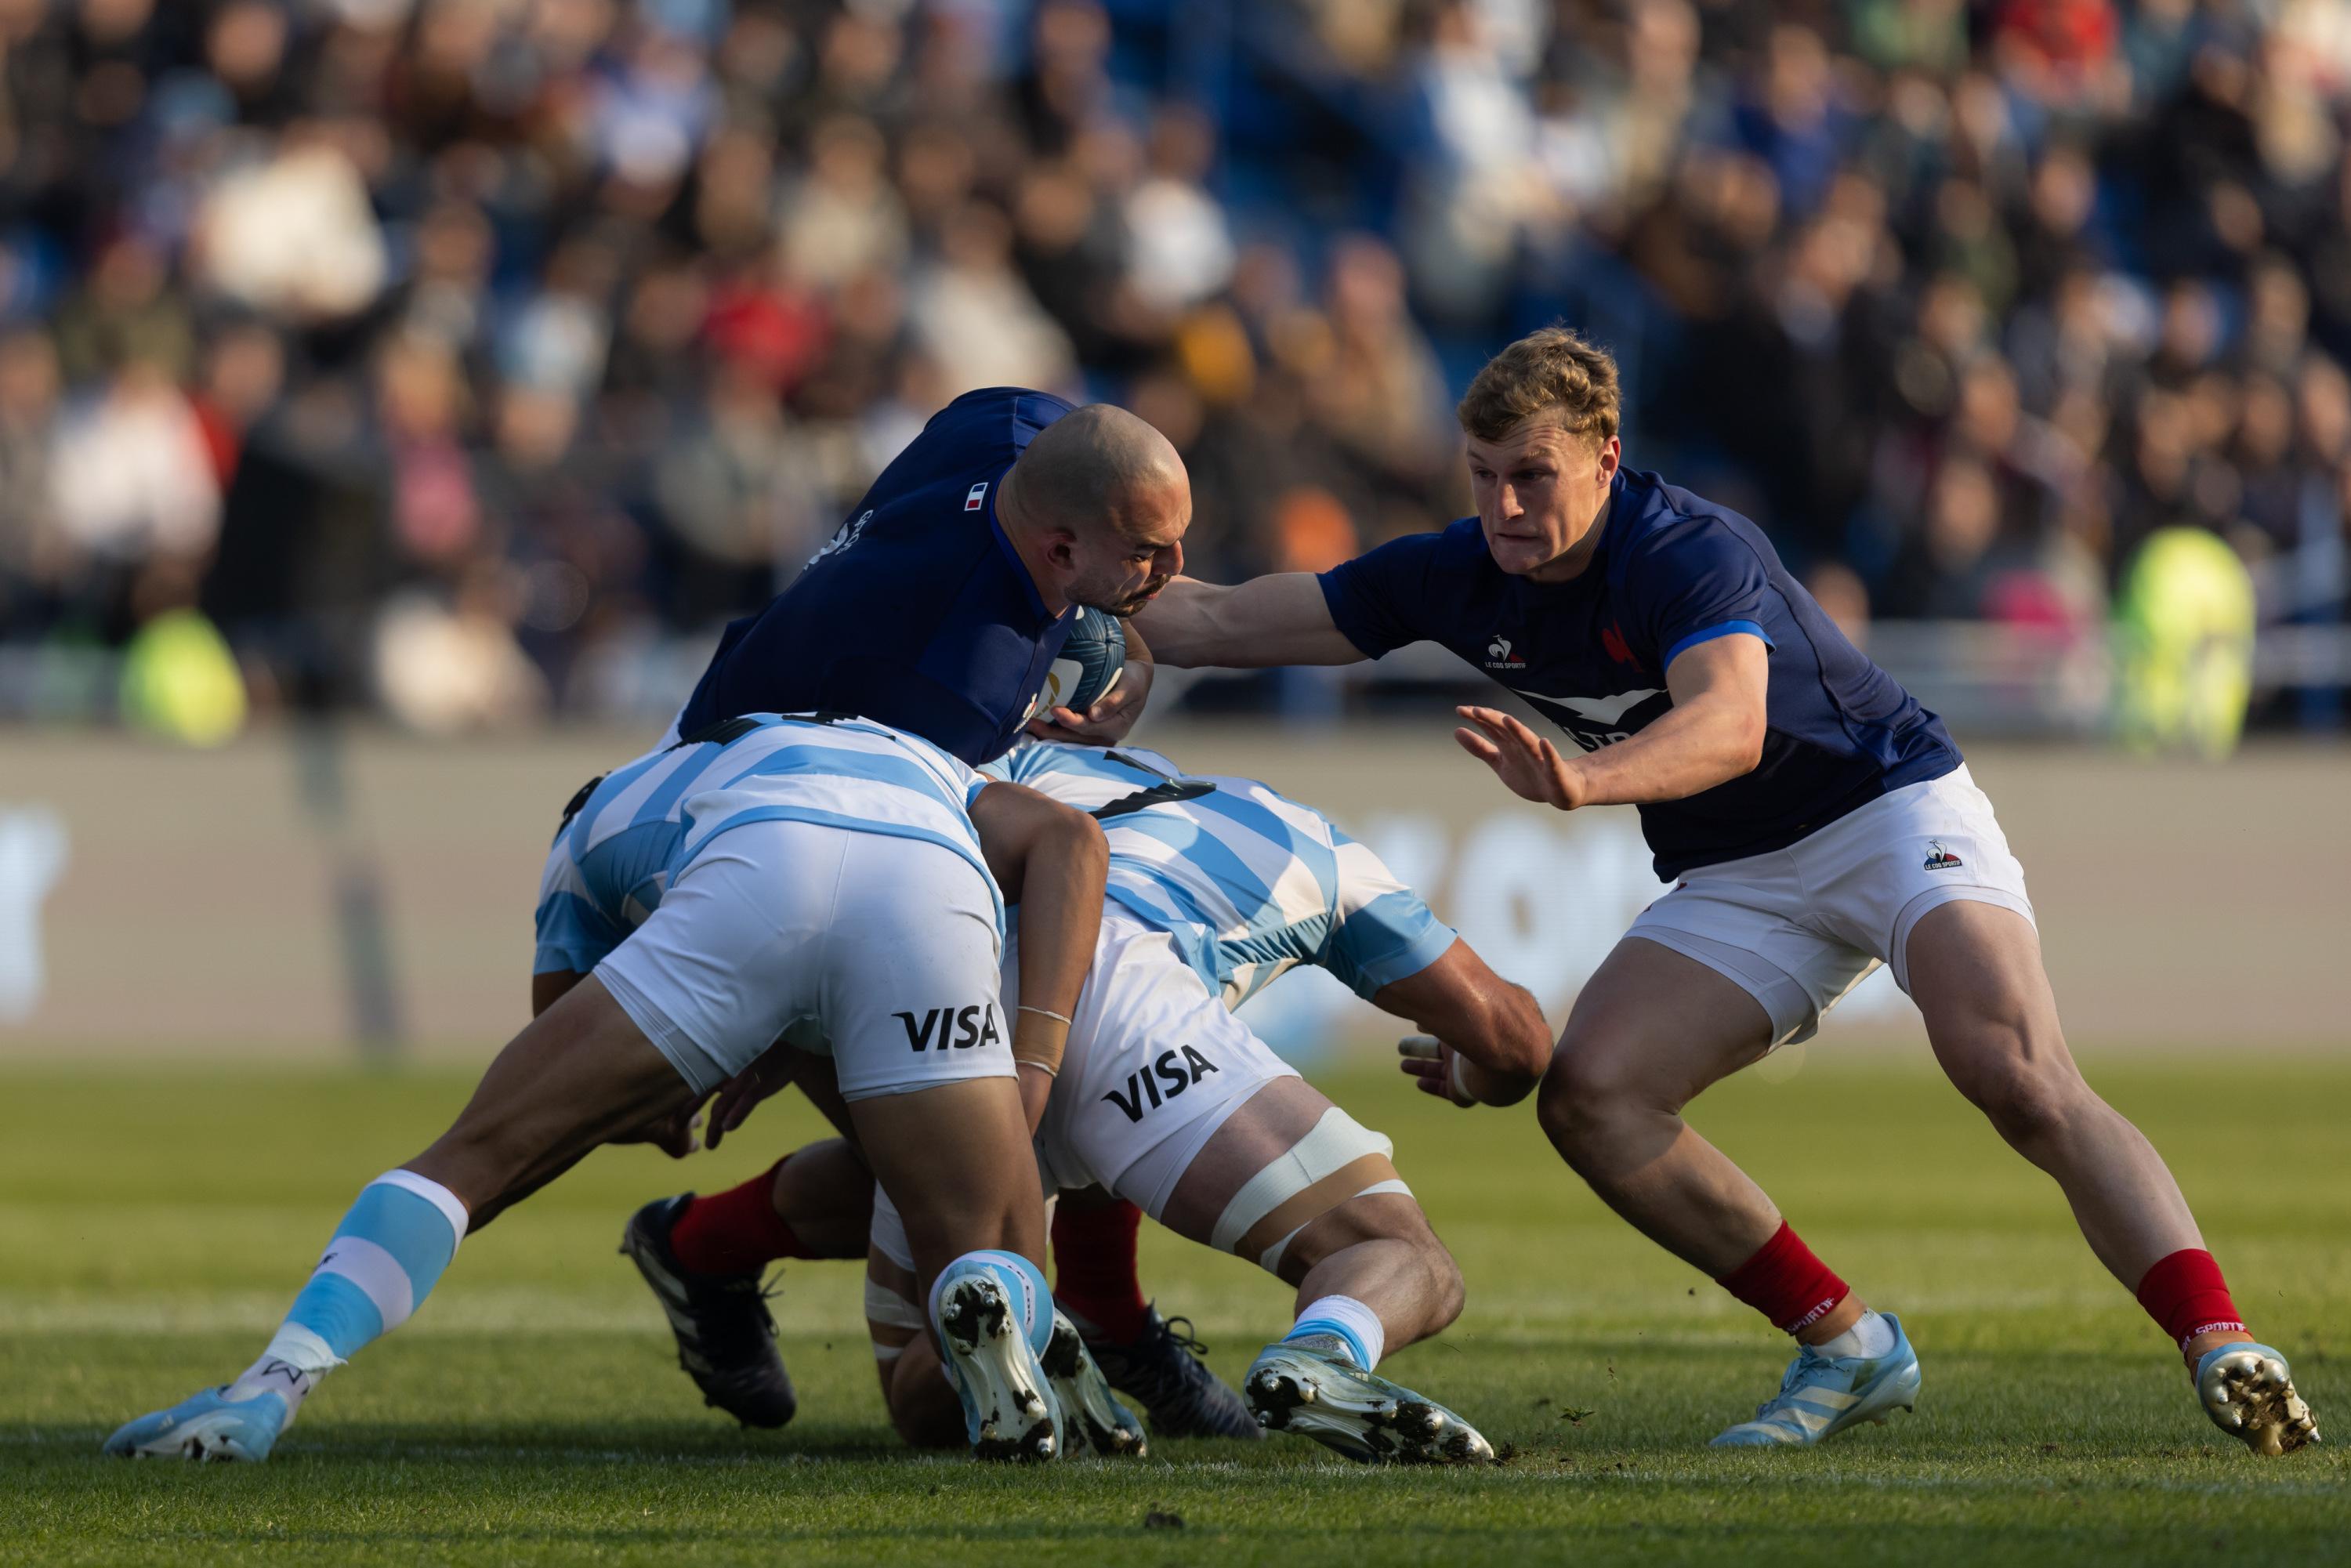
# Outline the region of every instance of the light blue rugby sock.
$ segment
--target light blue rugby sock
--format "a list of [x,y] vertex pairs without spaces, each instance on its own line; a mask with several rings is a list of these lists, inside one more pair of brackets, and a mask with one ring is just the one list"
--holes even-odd
[[1322,1297],[1305,1306],[1283,1342],[1300,1343],[1343,1355],[1367,1373],[1376,1367],[1384,1351],[1384,1327],[1375,1313],[1363,1302],[1352,1297],[1335,1295]]
[[366,1186],[339,1225],[308,1282],[298,1293],[263,1359],[289,1365],[314,1379],[410,1318],[448,1266],[468,1223],[466,1207],[448,1188],[409,1171],[392,1170]]

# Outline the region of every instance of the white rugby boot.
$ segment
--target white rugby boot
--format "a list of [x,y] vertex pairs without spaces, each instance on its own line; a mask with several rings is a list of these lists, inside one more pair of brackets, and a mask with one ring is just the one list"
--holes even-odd
[[1072,1457],[1089,1451],[1102,1457],[1144,1458],[1148,1447],[1141,1421],[1121,1404],[1073,1322],[1064,1312],[1055,1309],[1052,1334],[1040,1363],[1061,1411],[1067,1456]]
[[1374,1464],[1470,1464],[1493,1462],[1494,1453],[1485,1437],[1458,1415],[1408,1389],[1358,1367],[1351,1361],[1297,1342],[1280,1341],[1266,1345],[1244,1379],[1243,1396],[1263,1428],[1305,1436],[1352,1459]]
[[998,1281],[985,1272],[973,1272],[949,1283],[940,1300],[937,1315],[947,1370],[963,1402],[968,1440],[976,1458],[1038,1462],[1060,1458],[1059,1416],[1051,1385]]

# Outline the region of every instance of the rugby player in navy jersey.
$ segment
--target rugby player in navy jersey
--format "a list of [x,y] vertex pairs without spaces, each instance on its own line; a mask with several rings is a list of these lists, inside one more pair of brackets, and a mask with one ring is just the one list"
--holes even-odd
[[[1122,679],[1086,712],[1040,707],[1040,692],[1081,606],[1127,616],[1179,571],[1192,503],[1182,459],[1154,426],[1110,404],[1078,407],[1042,391],[998,387],[965,393],[941,411],[874,481],[834,537],[761,612],[732,622],[667,740],[750,712],[845,712],[913,734],[975,767],[1003,754],[1028,727],[1054,738],[1114,743],[1140,714],[1153,674],[1139,639],[1129,639]],[[682,1201],[631,1229],[630,1250],[696,1349],[705,1395],[752,1425],[781,1425],[794,1406],[756,1271],[740,1249],[741,1222],[769,1215],[763,1185]],[[1183,1435],[1256,1436],[1249,1414],[1144,1304],[1135,1269],[1136,1210],[1122,1203],[1059,1216],[1053,1241],[1071,1286],[1068,1301],[1123,1388],[1144,1399],[1160,1430]],[[560,966],[534,976],[534,1005],[543,1008],[578,978]],[[641,1134],[675,1154],[692,1148],[692,1131],[682,1119]],[[803,1170],[778,1169],[777,1185],[820,1178],[813,1158]],[[1024,1012],[1014,1023],[1024,1033],[1056,1029],[1052,1019]]]
[[[1180,571],[1192,501],[1183,462],[1163,435],[1137,416],[1104,403],[1077,408],[1047,392],[1001,387],[966,393],[939,413],[873,483],[833,538],[760,613],[732,622],[676,724],[680,735],[749,712],[837,711],[871,718],[920,737],[975,767],[1003,754],[1032,717],[1046,674],[1080,605],[1128,616]],[[1122,737],[1148,695],[1147,652],[1132,643],[1127,677],[1072,734],[1104,742]]]
[[1225,588],[1178,579],[1137,619],[1159,661],[1179,666],[1353,663],[1420,640],[1437,642],[1517,694],[1576,744],[1568,755],[1501,711],[1464,706],[1458,740],[1520,796],[1562,810],[1635,804],[1668,892],[1641,915],[1579,995],[1538,1096],[1540,1121],[1562,1155],[1621,1216],[1795,1337],[1799,1351],[1777,1396],[1714,1440],[1722,1446],[1807,1445],[1916,1401],[1919,1363],[1896,1319],[1875,1312],[1803,1244],[1758,1186],[1681,1120],[1681,1107],[1712,1082],[1813,1031],[1822,1014],[1882,961],[1921,1009],[1938,1063],[2016,1150],[2058,1182],[2094,1251],[2178,1345],[2210,1417],[2262,1454],[2299,1448],[2317,1435],[2282,1355],[2249,1333],[2173,1177],[2143,1135],[2085,1085],[2064,1044],[2020,866],[1942,724],[1840,634],[1750,520],[1619,462],[1617,371],[1606,353],[1556,328],[1513,343],[1479,372],[1459,408],[1479,514],[1436,533],[1405,537],[1322,575],[1279,574]]

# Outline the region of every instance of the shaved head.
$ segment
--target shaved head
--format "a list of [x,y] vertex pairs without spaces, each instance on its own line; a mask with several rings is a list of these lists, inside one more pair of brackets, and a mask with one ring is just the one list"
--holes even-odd
[[1104,402],[1079,407],[1040,432],[1018,462],[1016,481],[1024,507],[1032,507],[1040,522],[1081,532],[1160,502],[1170,490],[1189,491],[1185,467],[1174,446],[1156,428],[1127,411]]
[[1181,568],[1180,540],[1190,521],[1191,500],[1186,466],[1172,444],[1155,427],[1123,409],[1098,402],[1075,409],[1037,434],[1007,476],[999,517],[1028,555],[1038,554],[1055,597],[1125,615],[1139,608]]

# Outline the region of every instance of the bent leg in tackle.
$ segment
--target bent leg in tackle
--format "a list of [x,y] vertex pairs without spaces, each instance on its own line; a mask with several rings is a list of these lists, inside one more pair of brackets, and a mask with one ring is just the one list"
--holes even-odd
[[1103,1186],[1183,1235],[1255,1262],[1299,1289],[1299,1319],[1289,1339],[1266,1348],[1244,1393],[1263,1427],[1309,1435],[1353,1458],[1444,1463],[1490,1457],[1486,1442],[1458,1416],[1376,1375],[1382,1354],[1441,1330],[1461,1307],[1460,1276],[1392,1165],[1389,1140],[1363,1128],[1305,1082],[1215,998],[1161,938],[1126,943],[1105,986],[1101,956],[1040,1142],[1050,1176],[1060,1187]]
[[1372,1463],[1468,1463],[1490,1461],[1492,1448],[1462,1416],[1376,1373],[1384,1354],[1440,1332],[1457,1317],[1463,1301],[1462,1277],[1392,1163],[1390,1140],[1363,1127],[1301,1079],[1281,1076],[1267,1082],[1226,1118],[1168,1186],[1153,1181],[1149,1166],[1132,1171],[1121,1188],[1177,1232],[1250,1260],[1297,1288],[1296,1321],[1287,1336],[1263,1348],[1243,1382],[1243,1395],[1263,1427],[1309,1437],[1345,1457]]
[[121,1427],[105,1442],[105,1452],[122,1457],[263,1460],[325,1374],[408,1319],[439,1281],[476,1214],[486,1214],[510,1193],[539,1185],[611,1135],[691,1101],[694,1092],[601,985],[582,982],[531,1023],[498,1055],[457,1121],[432,1147],[362,1188],[261,1357],[238,1378]]

